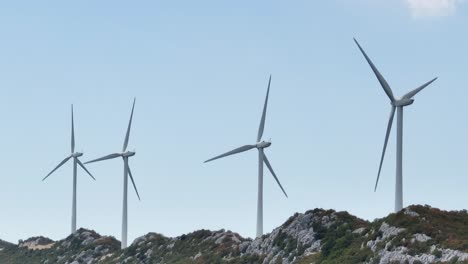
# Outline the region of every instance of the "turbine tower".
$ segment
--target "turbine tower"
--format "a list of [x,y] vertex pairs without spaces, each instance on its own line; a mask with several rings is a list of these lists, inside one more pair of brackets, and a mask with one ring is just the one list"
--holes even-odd
[[122,150],[121,152],[117,153],[110,154],[106,156],[86,162],[84,163],[86,164],[104,160],[113,159],[118,157],[122,157],[124,163],[124,167],[123,180],[124,181],[123,188],[123,198],[122,229],[122,233],[121,248],[123,249],[127,247],[127,195],[128,175],[131,180],[136,193],[139,200],[141,200],[133,178],[129,165],[129,157],[134,156],[136,152],[128,151],[127,149],[130,133],[135,103],[135,99],[134,99],[129,122]]
[[384,144],[381,157],[377,178],[374,191],[376,191],[384,158],[385,153],[395,114],[395,110],[397,110],[397,124],[396,169],[395,201],[395,212],[399,212],[403,207],[403,163],[402,159],[403,145],[403,107],[413,104],[414,100],[413,97],[437,79],[435,78],[415,89],[409,92],[398,99],[394,97],[393,93],[389,85],[362,48],[355,38],[355,42],[370,66],[376,76],[384,91],[389,98],[392,106],[387,128]]
[[79,159],[83,154],[79,152],[75,152],[75,143],[74,128],[73,105],[71,107],[71,154],[62,161],[48,174],[41,180],[43,181],[59,168],[66,163],[69,159],[73,158],[73,185],[72,208],[71,231],[73,234],[76,230],[76,201],[77,179],[77,163],[92,179],[96,180],[91,173],[90,173]]
[[269,170],[286,197],[288,197],[280,182],[277,177],[264,152],[264,149],[270,147],[271,142],[261,140],[264,130],[265,120],[267,108],[270,87],[271,79],[271,75],[270,75],[266,97],[257,137],[256,144],[250,145],[246,145],[220,155],[213,158],[205,161],[205,163],[221,158],[228,156],[246,151],[254,148],[258,148],[258,189],[257,212],[257,224],[256,237],[261,237],[263,234],[263,164],[265,164]]

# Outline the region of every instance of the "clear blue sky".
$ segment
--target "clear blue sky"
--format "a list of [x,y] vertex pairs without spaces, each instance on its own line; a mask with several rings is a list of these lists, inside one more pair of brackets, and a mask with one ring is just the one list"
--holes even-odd
[[[468,22],[468,4],[441,7],[436,0],[428,7],[416,0],[373,1],[369,0],[301,1],[87,1],[63,2],[14,1],[0,5],[0,119],[2,123],[0,134],[2,172],[0,196],[0,238],[14,242],[35,235],[45,235],[57,240],[68,235],[70,228],[72,185],[72,167],[70,162],[44,182],[40,180],[70,152],[70,103],[75,104],[76,150],[84,151],[83,162],[121,149],[133,98],[137,98],[129,149],[138,152],[130,162],[142,199],[139,203],[131,188],[129,195],[129,240],[152,231],[174,236],[200,229],[229,229],[251,238],[255,233],[257,177],[257,153],[253,151],[207,164],[202,161],[241,145],[254,143],[269,75],[273,76],[264,138],[274,141],[266,153],[290,197],[286,199],[270,175],[265,174],[264,223],[266,233],[281,224],[292,214],[319,207],[346,211],[369,220],[392,213],[394,204],[395,134],[393,130],[377,193],[373,191],[390,105],[387,98],[352,39],[357,38],[392,86],[396,95],[401,95],[436,76],[440,79],[418,95],[414,104],[405,110],[404,143],[404,204],[427,204],[449,210],[467,208],[468,165],[467,161],[468,61],[466,26]],[[80,170],[78,181],[78,225],[120,238],[122,191],[122,161],[113,160],[87,166],[98,180],[93,181]]]

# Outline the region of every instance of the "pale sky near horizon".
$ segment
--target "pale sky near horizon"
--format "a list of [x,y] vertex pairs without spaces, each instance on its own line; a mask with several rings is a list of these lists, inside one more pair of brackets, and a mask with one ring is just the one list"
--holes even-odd
[[[2,170],[0,194],[0,239],[13,242],[39,234],[59,240],[70,234],[72,171],[71,162],[61,168],[45,181],[40,180],[70,152],[70,103],[75,107],[76,150],[84,152],[82,162],[121,150],[133,98],[137,98],[129,148],[137,153],[129,162],[143,201],[139,201],[129,185],[129,241],[150,231],[175,236],[201,229],[230,229],[248,238],[255,236],[257,185],[257,154],[255,150],[205,164],[204,160],[242,145],[255,143],[268,77],[272,73],[271,91],[264,136],[274,142],[265,152],[289,196],[285,198],[265,167],[264,186],[264,231],[269,232],[295,213],[317,208],[344,210],[367,220],[383,217],[393,211],[395,176],[395,123],[391,136],[377,193],[373,191],[390,108],[388,99],[353,41],[355,36],[399,96],[438,75],[438,80],[415,97],[415,103],[404,110],[404,205],[425,204],[447,210],[467,209],[468,165],[467,161],[468,65],[468,2],[459,0],[249,1],[104,1],[68,2],[17,1],[0,4],[0,76],[2,129],[0,135]],[[122,161],[116,159],[86,166],[97,179],[94,183],[81,169],[78,176],[78,225],[120,239],[122,196]]]

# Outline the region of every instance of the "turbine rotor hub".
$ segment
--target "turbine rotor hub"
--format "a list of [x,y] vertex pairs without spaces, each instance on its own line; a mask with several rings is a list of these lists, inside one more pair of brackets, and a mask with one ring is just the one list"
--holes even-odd
[[396,100],[393,102],[391,104],[396,107],[402,107],[410,105],[414,103],[414,99],[408,98],[409,99],[405,98],[401,98],[403,99]]

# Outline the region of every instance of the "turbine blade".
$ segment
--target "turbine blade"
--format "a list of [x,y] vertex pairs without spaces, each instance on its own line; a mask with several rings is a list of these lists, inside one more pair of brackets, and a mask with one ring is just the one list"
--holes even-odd
[[268,85],[267,92],[264,104],[264,106],[260,123],[257,138],[257,142],[259,142],[261,140],[264,130],[265,121],[267,108],[268,101],[269,95],[270,86],[271,82],[271,74],[269,80]]
[[240,147],[233,150],[220,155],[213,158],[205,161],[205,163],[218,159],[224,157],[239,153],[252,149],[256,147],[255,145],[246,145],[241,147]]
[[276,181],[284,194],[288,199],[288,196],[281,184],[274,171],[268,160],[267,156],[266,156],[264,152],[263,158],[264,162],[270,171]]
[[130,134],[131,127],[133,115],[134,109],[136,98],[134,98],[133,106],[132,107],[131,114],[127,130],[125,140],[123,146],[122,152],[125,152],[127,148]]
[[108,155],[100,158],[85,162],[84,164],[86,164],[95,162],[105,160],[116,158],[121,156],[121,154],[119,153],[115,153]]
[[71,153],[74,153],[75,149],[75,141],[74,128],[74,124],[73,107],[73,103],[71,106]]
[[50,172],[48,172],[50,173],[46,175],[42,180],[43,181],[47,178],[55,171],[68,161],[72,156],[71,155],[67,157],[63,160]]
[[90,177],[94,180],[96,180],[94,176],[90,173],[81,161],[77,158],[77,163],[81,166],[83,170],[85,170]]
[[136,192],[138,199],[141,201],[137,188],[132,175],[131,171],[129,166],[127,164],[127,169],[131,180],[134,188]]
[[385,79],[378,70],[371,60],[367,55],[355,38],[354,40],[355,42],[364,56],[370,66],[371,67],[379,82],[383,88],[385,92],[392,102],[396,100],[395,99],[392,91],[389,85]]
[[436,80],[437,80],[437,77],[428,82],[424,84],[410,92],[404,95],[403,98],[408,99],[412,98],[413,97],[418,93],[429,85]]
[[388,141],[392,126],[395,112],[396,107],[393,106],[391,112],[388,123],[387,128],[384,144],[380,162],[377,179],[376,182],[374,191],[376,191],[380,175],[384,158]]

